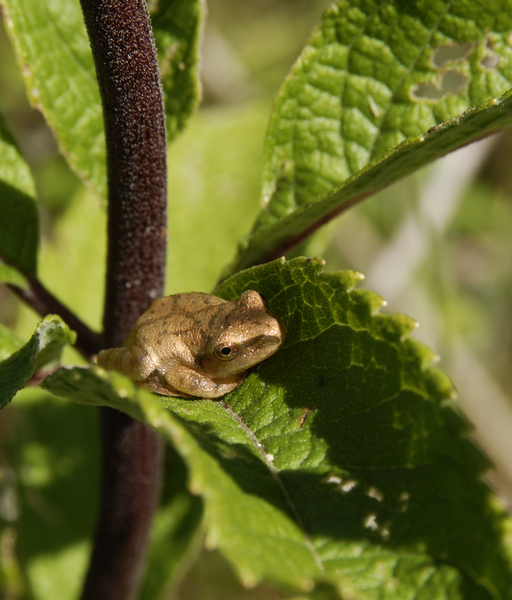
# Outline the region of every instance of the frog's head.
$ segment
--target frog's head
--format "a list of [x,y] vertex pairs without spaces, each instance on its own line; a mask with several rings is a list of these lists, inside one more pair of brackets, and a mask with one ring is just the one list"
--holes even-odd
[[206,353],[201,357],[201,365],[212,378],[220,379],[239,374],[264,360],[276,352],[283,343],[285,336],[285,328],[282,322],[268,311],[263,297],[257,291],[247,290],[237,300],[223,304],[221,311],[214,318],[215,324],[210,330],[216,332],[205,344]]

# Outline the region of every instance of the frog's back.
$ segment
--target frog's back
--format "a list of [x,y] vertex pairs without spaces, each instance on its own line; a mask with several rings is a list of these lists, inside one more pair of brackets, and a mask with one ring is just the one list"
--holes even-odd
[[205,319],[209,318],[208,313],[216,313],[218,306],[226,303],[226,301],[210,294],[195,292],[179,294],[163,297],[155,300],[148,310],[137,320],[131,333],[125,344],[129,341],[133,343],[152,336],[169,335],[183,336],[197,328],[203,328]]

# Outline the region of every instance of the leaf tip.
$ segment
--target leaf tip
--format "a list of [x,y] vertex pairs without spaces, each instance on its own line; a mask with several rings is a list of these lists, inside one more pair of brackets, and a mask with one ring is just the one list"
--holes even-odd
[[[216,534],[211,530],[210,530],[206,536],[204,542],[204,544],[206,549],[211,551],[217,549],[218,545],[218,539]],[[199,494],[201,493],[197,494],[195,495],[201,495]]]
[[457,400],[459,395],[458,392],[458,391],[453,385],[448,394],[448,400],[453,401]]

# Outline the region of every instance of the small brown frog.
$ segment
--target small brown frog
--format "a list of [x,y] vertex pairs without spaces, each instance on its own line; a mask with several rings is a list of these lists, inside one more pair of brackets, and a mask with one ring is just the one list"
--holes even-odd
[[281,321],[269,312],[261,295],[257,291],[247,290],[238,299],[228,302],[218,297],[203,293],[189,293],[173,295],[156,300],[146,312],[139,318],[121,348],[115,348],[101,351],[98,356],[98,365],[106,369],[114,369],[133,379],[137,384],[160,394],[171,396],[217,398],[236,388],[244,379],[246,370],[266,359],[278,350],[285,338],[285,329]]

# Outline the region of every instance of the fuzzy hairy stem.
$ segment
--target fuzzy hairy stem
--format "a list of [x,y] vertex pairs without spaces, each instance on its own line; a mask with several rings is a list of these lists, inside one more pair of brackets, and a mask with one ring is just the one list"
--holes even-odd
[[[108,252],[103,347],[120,346],[140,314],[145,311],[153,300],[163,294],[166,241],[166,146],[164,114],[156,53],[145,0],[80,0],[94,58],[103,105],[107,150],[108,196]],[[136,598],[143,568],[152,516],[158,501],[161,474],[162,444],[157,434],[122,413],[106,408],[101,410],[103,467],[100,511],[91,560],[81,600],[126,600]]]

